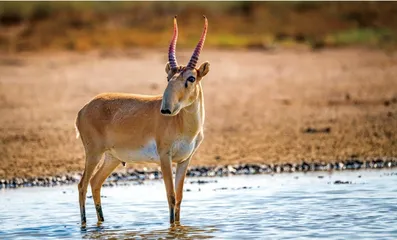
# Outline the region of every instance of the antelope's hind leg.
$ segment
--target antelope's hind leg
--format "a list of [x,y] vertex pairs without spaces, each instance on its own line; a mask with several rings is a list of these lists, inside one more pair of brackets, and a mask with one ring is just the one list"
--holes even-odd
[[103,152],[86,150],[86,156],[85,169],[81,179],[78,185],[79,195],[79,200],[81,219],[81,226],[84,227],[86,226],[86,215],[85,208],[86,198],[87,188],[91,177],[93,172],[98,164],[102,156]]
[[91,186],[93,198],[97,215],[97,218],[99,223],[104,221],[104,220],[101,203],[101,193],[100,195],[102,185],[107,178],[114,170],[120,163],[120,160],[119,160],[108,153],[105,153],[105,158],[103,163],[96,173],[94,175],[91,180]]

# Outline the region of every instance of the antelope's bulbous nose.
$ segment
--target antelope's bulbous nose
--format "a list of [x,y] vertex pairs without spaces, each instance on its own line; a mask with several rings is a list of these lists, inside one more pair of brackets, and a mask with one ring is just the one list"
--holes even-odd
[[171,111],[168,109],[161,109],[161,113],[165,115],[170,114],[171,114]]

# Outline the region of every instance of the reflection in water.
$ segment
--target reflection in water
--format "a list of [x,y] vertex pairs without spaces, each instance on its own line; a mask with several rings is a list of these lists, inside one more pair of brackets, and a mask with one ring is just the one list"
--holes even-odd
[[[204,239],[208,238],[223,239],[298,239],[394,239],[397,234],[397,215],[392,213],[397,212],[397,175],[393,170],[383,171],[338,172],[330,174],[324,172],[247,176],[237,176],[226,178],[216,178],[217,182],[205,184],[191,184],[188,179],[181,210],[181,225],[170,226],[168,222],[168,207],[165,190],[161,181],[149,181],[142,185],[102,188],[102,200],[105,222],[98,226],[94,205],[92,199],[87,200],[87,228],[81,231],[77,186],[68,186],[49,188],[34,188],[0,191],[0,239],[159,239]],[[347,182],[350,184],[335,184],[335,182]]]
[[98,227],[98,228],[94,230],[89,231],[85,234],[83,236],[84,239],[130,239],[134,238],[153,239],[207,239],[215,237],[213,234],[217,231],[215,227],[211,226],[201,227],[197,227],[180,225],[176,225],[165,229],[154,230],[146,232],[142,231],[126,230],[108,230],[102,227]]

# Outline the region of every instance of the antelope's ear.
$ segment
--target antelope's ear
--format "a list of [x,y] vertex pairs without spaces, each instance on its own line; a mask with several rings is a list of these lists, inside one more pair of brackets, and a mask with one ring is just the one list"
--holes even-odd
[[206,61],[207,62],[202,63],[200,67],[198,68],[197,73],[199,78],[202,78],[203,77],[209,72],[210,68],[210,63]]
[[170,63],[168,62],[167,62],[165,67],[165,71],[168,75],[169,73],[169,72],[171,69]]

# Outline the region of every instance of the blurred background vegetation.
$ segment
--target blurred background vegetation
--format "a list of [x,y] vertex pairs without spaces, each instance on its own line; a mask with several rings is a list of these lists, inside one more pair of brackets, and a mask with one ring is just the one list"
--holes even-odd
[[201,33],[203,22],[201,15],[205,14],[209,19],[209,35],[206,42],[206,47],[227,48],[244,48],[269,49],[278,46],[286,47],[305,46],[315,49],[326,47],[359,46],[388,49],[394,49],[397,44],[397,2],[301,2],[296,2],[0,2],[0,52],[17,52],[51,50],[63,50],[86,51],[94,49],[120,49],[134,47],[163,47],[169,42],[172,32],[172,16],[178,15],[180,30],[178,48],[193,47]]

